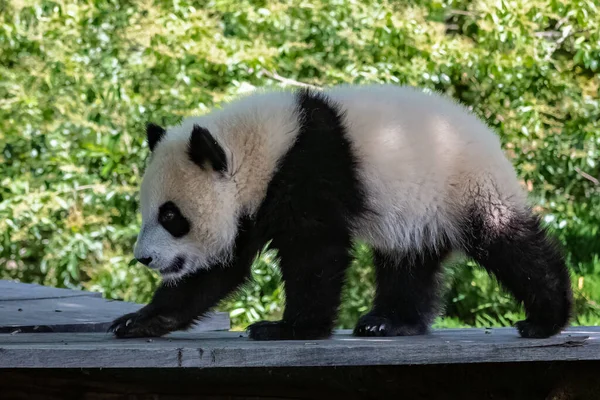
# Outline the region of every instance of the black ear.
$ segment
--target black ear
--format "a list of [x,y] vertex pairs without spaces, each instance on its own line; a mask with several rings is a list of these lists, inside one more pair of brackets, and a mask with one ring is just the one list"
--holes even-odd
[[149,146],[150,151],[153,151],[156,145],[163,137],[166,131],[165,129],[160,126],[153,123],[147,123],[146,128],[147,141]]
[[227,161],[225,153],[223,149],[213,137],[208,130],[197,125],[194,125],[189,142],[188,153],[189,158],[197,165],[204,169],[208,161],[214,170],[218,172],[225,172],[227,169]]

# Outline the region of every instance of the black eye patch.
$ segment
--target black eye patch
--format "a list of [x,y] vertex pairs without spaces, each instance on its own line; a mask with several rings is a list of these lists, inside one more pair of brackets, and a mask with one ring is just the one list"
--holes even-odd
[[190,230],[190,223],[182,214],[177,206],[173,202],[169,201],[159,207],[158,222],[174,237],[178,238],[186,235]]

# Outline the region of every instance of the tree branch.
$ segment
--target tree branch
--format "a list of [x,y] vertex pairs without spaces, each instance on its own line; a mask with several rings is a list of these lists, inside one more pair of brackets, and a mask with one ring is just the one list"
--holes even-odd
[[305,83],[297,81],[292,79],[286,78],[281,76],[275,72],[268,71],[263,69],[262,72],[268,77],[274,80],[281,82],[286,85],[296,86],[301,87],[305,87],[314,89],[319,90],[323,90],[320,87]]
[[576,172],[584,178],[590,181],[596,185],[600,185],[600,181],[596,178],[576,167],[575,170]]

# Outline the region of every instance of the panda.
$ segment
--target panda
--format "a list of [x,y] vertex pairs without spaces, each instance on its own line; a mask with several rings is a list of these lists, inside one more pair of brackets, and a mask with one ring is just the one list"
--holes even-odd
[[118,338],[154,337],[189,328],[219,302],[249,280],[253,260],[267,242],[278,251],[286,301],[282,320],[257,322],[248,327],[248,337],[255,340],[310,340],[327,338],[332,335],[353,241],[361,241],[373,247],[376,288],[373,308],[358,321],[352,333],[357,336],[397,336],[426,334],[440,309],[440,286],[443,262],[457,252],[473,260],[495,278],[525,308],[526,318],[515,325],[522,338],[545,338],[559,333],[570,321],[573,302],[570,277],[560,248],[534,213],[496,134],[464,107],[444,96],[410,87],[383,84],[335,86],[321,90],[262,90],[239,98],[203,116],[185,118],[179,125],[165,128],[149,122],[146,132],[150,155],[140,189],[141,227],[133,254],[138,261],[161,274],[162,283],[147,306],[116,319],[109,330]]

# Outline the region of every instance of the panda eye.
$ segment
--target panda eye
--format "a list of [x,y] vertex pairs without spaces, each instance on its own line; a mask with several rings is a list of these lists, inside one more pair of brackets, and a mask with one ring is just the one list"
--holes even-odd
[[168,222],[173,220],[176,216],[175,212],[174,212],[171,210],[166,210],[161,216],[161,222]]
[[190,231],[190,223],[182,214],[179,209],[174,203],[169,201],[163,204],[159,209],[158,221],[166,231],[167,230],[173,237],[178,238],[184,236]]

